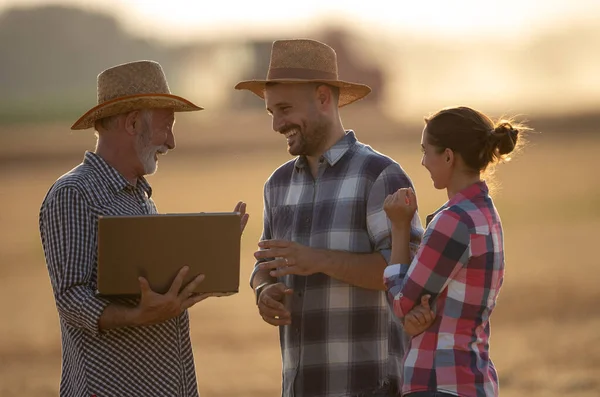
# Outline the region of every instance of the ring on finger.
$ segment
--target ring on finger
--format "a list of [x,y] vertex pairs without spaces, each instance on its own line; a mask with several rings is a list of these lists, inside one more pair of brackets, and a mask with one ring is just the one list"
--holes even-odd
[[290,264],[289,261],[287,257],[284,258],[286,265],[290,266],[288,265]]

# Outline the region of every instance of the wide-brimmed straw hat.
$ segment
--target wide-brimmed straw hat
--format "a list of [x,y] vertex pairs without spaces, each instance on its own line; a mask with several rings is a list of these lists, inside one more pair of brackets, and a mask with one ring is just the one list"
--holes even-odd
[[339,87],[340,94],[338,106],[341,107],[363,98],[371,92],[371,88],[367,85],[339,80],[337,58],[335,50],[329,46],[319,41],[307,39],[288,39],[274,41],[272,45],[270,62],[266,80],[252,80],[239,82],[234,88],[241,90],[246,89],[264,99],[264,91],[267,83],[306,83],[317,82]]
[[97,76],[97,105],[89,110],[74,123],[71,129],[76,130],[87,129],[93,127],[95,122],[99,119],[135,110],[147,108],[171,108],[177,112],[202,110],[203,108],[196,105],[184,98],[171,94],[164,72],[160,64],[154,61],[142,60],[118,65],[105,70]]

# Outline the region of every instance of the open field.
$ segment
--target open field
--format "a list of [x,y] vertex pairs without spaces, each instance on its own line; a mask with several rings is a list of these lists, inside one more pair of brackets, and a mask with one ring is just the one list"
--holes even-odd
[[[531,145],[515,160],[498,168],[495,177],[500,184],[495,199],[504,222],[506,236],[507,268],[505,285],[492,321],[492,356],[500,373],[502,395],[506,397],[537,396],[551,397],[566,396],[588,397],[600,395],[600,358],[599,261],[594,249],[600,224],[600,178],[595,169],[600,140],[589,136],[577,140],[547,139],[543,134],[531,138]],[[256,313],[252,294],[246,283],[253,263],[252,257],[261,229],[262,185],[273,169],[288,158],[283,140],[268,132],[268,118],[264,116],[264,148],[245,152],[244,147],[250,140],[244,131],[228,130],[227,134],[243,137],[227,137],[231,150],[223,152],[177,150],[161,159],[158,174],[149,178],[153,186],[155,200],[161,212],[212,211],[231,210],[238,200],[246,200],[251,217],[243,239],[243,256],[240,293],[234,296],[206,301],[191,309],[193,343],[200,392],[203,397],[257,397],[278,395],[280,383],[280,356],[276,329],[265,324]],[[0,314],[0,396],[40,397],[57,395],[60,372],[60,337],[57,316],[38,236],[37,219],[39,206],[47,189],[54,180],[81,160],[81,152],[94,141],[88,136],[65,150],[65,155],[56,160],[23,161],[13,157],[0,163]],[[433,189],[426,171],[420,165],[418,132],[395,145],[387,139],[371,139],[359,129],[358,137],[399,161],[416,184],[422,219],[445,200],[443,193]],[[61,139],[33,144],[59,150]],[[185,137],[179,140],[180,148],[185,148]]]

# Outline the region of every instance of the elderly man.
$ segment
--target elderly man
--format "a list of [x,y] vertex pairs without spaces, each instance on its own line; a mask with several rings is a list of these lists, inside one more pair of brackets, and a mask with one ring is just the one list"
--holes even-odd
[[[394,396],[400,393],[404,339],[403,327],[389,315],[382,275],[390,259],[390,227],[383,209],[384,198],[401,188],[413,185],[398,163],[358,141],[354,132],[343,128],[338,108],[353,103],[369,94],[370,88],[364,85],[339,80],[335,50],[325,44],[310,39],[277,40],[273,43],[267,79],[240,82],[235,88],[249,90],[265,100],[267,110],[273,121],[272,128],[287,141],[288,152],[295,157],[275,170],[264,185],[264,223],[262,240],[255,255],[258,261],[250,280],[261,317],[269,324],[279,326],[282,355],[282,396],[289,397]],[[415,249],[423,232],[419,219],[415,214],[409,239]],[[415,324],[410,333],[422,332]],[[424,325],[432,319],[422,316]]]
[[[77,130],[95,127],[98,138],[96,153],[86,152],[82,163],[58,179],[47,193],[40,210],[40,234],[60,320],[62,339],[62,373],[60,387],[60,396],[198,396],[189,329],[188,308],[208,297],[191,293],[204,277],[200,275],[185,286],[181,285],[189,269],[182,268],[166,295],[153,292],[144,278],[140,278],[141,297],[137,299],[107,299],[96,296],[97,220],[100,215],[129,215],[158,213],[152,198],[152,190],[144,176],[156,172],[159,155],[175,148],[173,129],[176,112],[202,110],[188,100],[171,94],[161,66],[153,61],[139,61],[116,66],[102,72],[97,78],[98,105],[86,112],[71,128]],[[242,231],[248,219],[244,203],[240,202],[235,209],[241,213]]]

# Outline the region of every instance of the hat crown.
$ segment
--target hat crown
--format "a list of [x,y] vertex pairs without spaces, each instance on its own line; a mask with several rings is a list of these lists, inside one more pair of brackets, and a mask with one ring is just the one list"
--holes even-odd
[[318,41],[309,39],[286,39],[273,41],[269,65],[266,80],[248,80],[239,82],[234,88],[249,90],[262,99],[265,99],[266,86],[270,83],[291,83],[295,84],[302,83],[319,83],[334,86],[339,88],[338,108],[344,106],[363,98],[371,92],[371,88],[363,84],[344,81],[339,79],[338,72],[337,54],[333,48],[328,45]]
[[159,63],[152,61],[136,61],[115,66],[108,69],[99,74],[97,78],[97,97],[98,105],[121,97],[143,94],[170,94],[170,92],[164,71]]
[[298,77],[302,78],[302,70],[311,71],[318,74],[322,74],[324,78],[338,80],[338,75],[337,54],[333,48],[325,44],[315,40],[305,39],[289,39],[287,40],[275,40],[272,45],[271,56],[267,78],[282,78],[281,73],[284,69],[293,73],[287,77],[293,77],[294,72],[300,72]]

